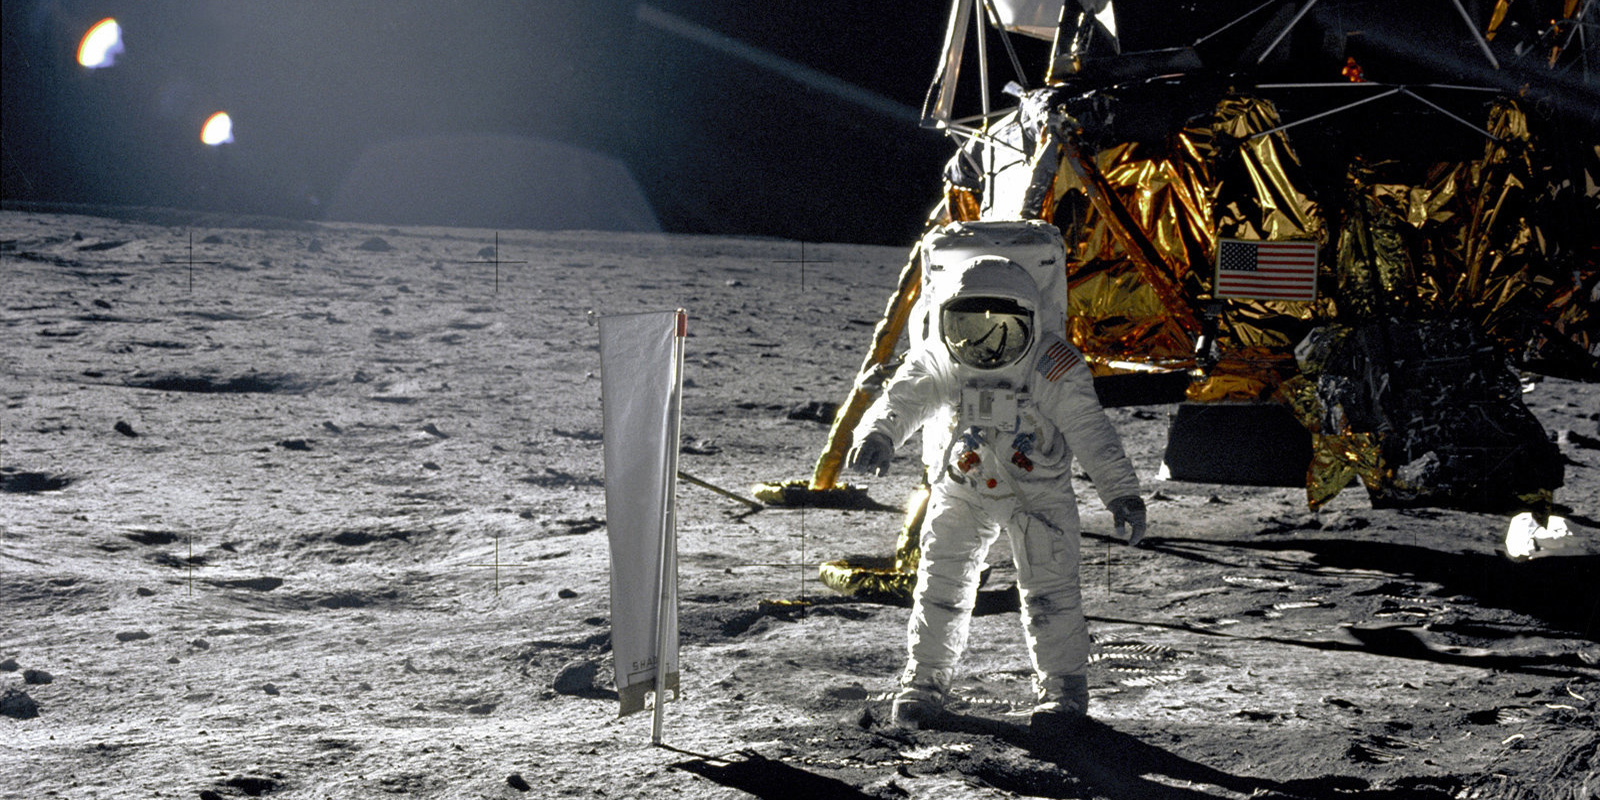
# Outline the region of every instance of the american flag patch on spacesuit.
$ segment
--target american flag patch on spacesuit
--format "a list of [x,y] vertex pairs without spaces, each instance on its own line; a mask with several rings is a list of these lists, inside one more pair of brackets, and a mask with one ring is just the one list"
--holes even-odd
[[1056,340],[1047,348],[1038,361],[1037,371],[1044,376],[1047,381],[1054,382],[1064,375],[1080,362],[1080,356],[1068,345],[1064,341]]

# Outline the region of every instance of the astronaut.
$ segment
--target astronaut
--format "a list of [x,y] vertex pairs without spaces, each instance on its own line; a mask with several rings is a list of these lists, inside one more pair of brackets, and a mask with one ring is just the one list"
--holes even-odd
[[1076,455],[1113,515],[1118,534],[1131,525],[1131,546],[1145,535],[1146,519],[1138,478],[1099,402],[1081,353],[1055,333],[1035,329],[1041,300],[1035,280],[1019,264],[999,256],[982,256],[965,263],[928,320],[932,329],[861,420],[846,465],[858,472],[884,475],[894,453],[917,429],[924,428],[924,457],[931,489],[908,633],[908,661],[892,706],[893,722],[908,729],[924,726],[941,714],[964,645],[986,554],[1002,529],[1008,534],[1018,574],[1022,621],[1034,671],[1033,730],[1044,733],[1062,731],[1087,714],[1088,635],[1079,586],[1079,519],[1071,479],[1072,458]]

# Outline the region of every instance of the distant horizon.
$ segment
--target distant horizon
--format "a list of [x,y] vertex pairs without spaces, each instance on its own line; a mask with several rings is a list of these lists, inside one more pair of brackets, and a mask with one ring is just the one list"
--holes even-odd
[[0,213],[61,216],[80,216],[126,223],[158,226],[276,231],[297,231],[309,233],[336,230],[341,227],[403,230],[408,229],[437,229],[482,232],[541,234],[592,234],[760,242],[787,242],[855,248],[884,248],[903,251],[916,245],[921,240],[915,236],[902,243],[853,242],[789,237],[757,233],[713,233],[678,231],[624,231],[595,228],[552,228],[331,219],[299,219],[274,215],[164,206],[7,200],[0,200]]

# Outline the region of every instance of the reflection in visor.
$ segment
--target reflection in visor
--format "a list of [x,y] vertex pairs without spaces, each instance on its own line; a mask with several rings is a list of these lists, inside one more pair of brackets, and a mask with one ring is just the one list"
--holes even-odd
[[941,315],[941,330],[948,350],[959,363],[977,369],[998,369],[1014,363],[1026,353],[1031,341],[1032,313],[1014,301],[995,298],[961,299],[946,306]]

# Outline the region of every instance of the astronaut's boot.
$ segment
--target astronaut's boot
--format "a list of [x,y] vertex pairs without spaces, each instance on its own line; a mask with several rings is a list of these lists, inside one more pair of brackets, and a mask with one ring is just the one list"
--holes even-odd
[[921,666],[912,661],[907,666],[900,679],[900,688],[893,701],[891,718],[894,725],[908,730],[922,728],[942,714],[949,692],[951,681],[950,670]]
[[1086,718],[1088,706],[1088,691],[1086,674],[1067,674],[1044,679],[1034,678],[1035,704],[1029,724],[1034,735],[1050,739],[1068,734]]

